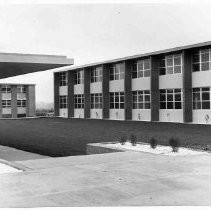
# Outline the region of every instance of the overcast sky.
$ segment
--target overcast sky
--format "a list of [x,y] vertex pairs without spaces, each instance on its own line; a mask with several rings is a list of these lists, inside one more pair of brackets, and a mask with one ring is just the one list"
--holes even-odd
[[[166,4],[158,4],[81,4],[53,5],[49,4],[45,5],[0,5],[0,52],[33,53],[65,55],[75,60],[75,65],[83,64],[126,56],[136,54],[196,43],[198,42],[211,41],[211,4]],[[36,83],[36,98],[37,102],[53,102],[53,75],[51,70],[46,72],[29,74],[24,76],[19,76],[8,79],[0,80],[0,82],[15,82]]]

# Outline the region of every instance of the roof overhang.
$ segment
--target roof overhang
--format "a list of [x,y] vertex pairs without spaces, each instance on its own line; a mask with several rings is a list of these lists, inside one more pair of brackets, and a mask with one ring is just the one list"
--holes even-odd
[[8,53],[0,53],[0,79],[20,75],[31,73],[35,72],[48,70],[57,68],[65,66],[73,65],[74,64],[74,60],[66,57],[66,56],[49,55],[29,54]]

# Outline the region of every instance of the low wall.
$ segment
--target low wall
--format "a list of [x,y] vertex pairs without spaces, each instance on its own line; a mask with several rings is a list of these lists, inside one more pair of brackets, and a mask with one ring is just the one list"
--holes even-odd
[[125,150],[114,149],[106,147],[106,144],[97,143],[93,143],[91,144],[87,144],[86,154],[88,155],[95,154],[111,153],[116,152],[122,152]]

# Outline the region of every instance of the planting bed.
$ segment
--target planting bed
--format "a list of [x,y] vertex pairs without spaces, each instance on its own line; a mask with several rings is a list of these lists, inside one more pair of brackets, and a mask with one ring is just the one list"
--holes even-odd
[[123,145],[119,143],[104,143],[105,147],[112,148],[112,149],[129,150],[141,152],[147,152],[157,154],[167,155],[176,156],[191,155],[208,154],[210,153],[203,151],[198,151],[182,147],[178,148],[178,152],[172,152],[172,148],[169,146],[165,146],[159,145],[154,149],[151,148],[149,144],[139,143],[138,142],[136,146],[132,146],[130,142],[127,142]]

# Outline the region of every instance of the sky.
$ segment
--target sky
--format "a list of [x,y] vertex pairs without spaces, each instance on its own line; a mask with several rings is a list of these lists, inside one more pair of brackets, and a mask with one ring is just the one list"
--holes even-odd
[[[75,65],[88,64],[86,63],[96,62],[159,50],[207,41],[211,41],[211,4],[205,3],[161,3],[137,3],[125,4],[121,3],[97,4],[75,4],[77,3],[67,4],[0,4],[0,52],[64,55],[70,58],[74,58]],[[0,82],[31,83],[36,83],[36,99],[38,103],[40,102],[53,103],[53,70],[29,74],[0,80]]]

